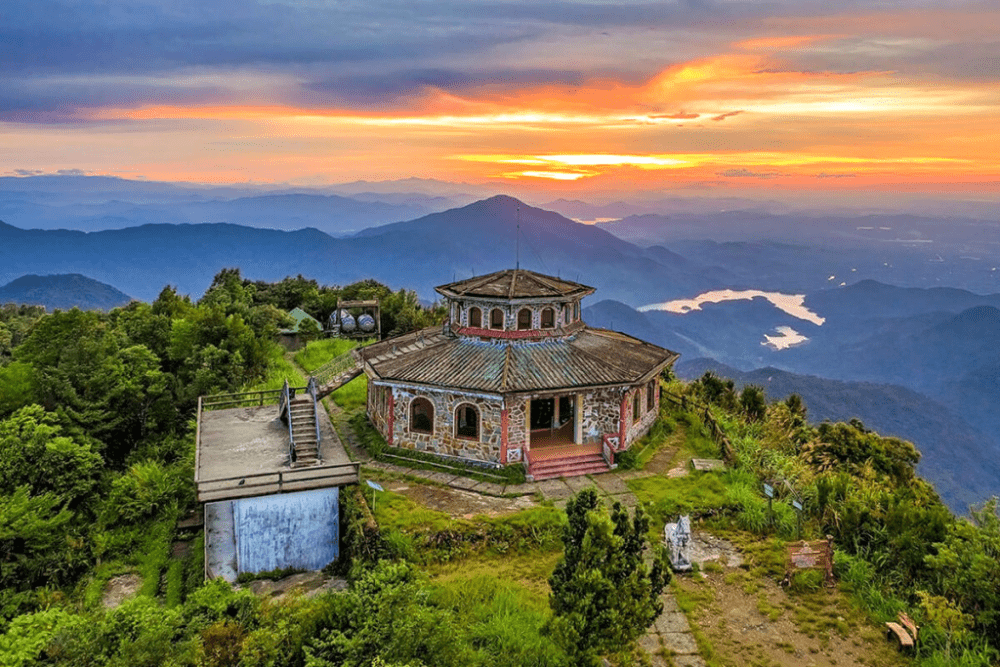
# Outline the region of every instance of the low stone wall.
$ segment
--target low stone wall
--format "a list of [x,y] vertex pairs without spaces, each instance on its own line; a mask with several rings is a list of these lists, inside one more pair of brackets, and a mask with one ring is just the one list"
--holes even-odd
[[[393,446],[497,463],[501,463],[501,440],[502,400],[450,392],[427,390],[417,390],[407,387],[394,386],[392,390],[394,399],[394,413]],[[430,400],[434,410],[432,434],[410,429],[410,404],[418,396]],[[479,413],[479,438],[475,439],[456,436],[456,408],[465,403],[474,405]]]

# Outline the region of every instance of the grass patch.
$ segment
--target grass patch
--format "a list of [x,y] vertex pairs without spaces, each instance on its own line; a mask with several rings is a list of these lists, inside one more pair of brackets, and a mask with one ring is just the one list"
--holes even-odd
[[530,553],[559,551],[562,545],[562,531],[566,520],[563,512],[552,507],[536,507],[500,517],[478,516],[468,519],[454,519],[446,513],[426,508],[400,494],[388,491],[377,493],[374,516],[379,525],[382,539],[388,552],[395,557],[424,564],[464,560],[478,554],[510,555]]
[[512,583],[521,589],[521,601],[527,607],[541,611],[548,610],[548,597],[550,590],[548,579],[562,555],[562,551],[554,551],[546,553],[508,554],[478,554],[459,561],[429,565],[426,569],[433,583],[448,585],[482,576],[494,577],[499,580]]
[[144,582],[138,594],[151,597],[156,597],[160,591],[161,577],[168,564],[176,520],[176,516],[171,514],[154,522],[146,528],[145,537],[133,555],[135,563]]
[[181,559],[172,559],[168,565],[165,578],[165,604],[169,607],[174,607],[179,605],[183,602],[185,581],[184,575],[185,571],[185,562]]
[[849,611],[844,607],[842,597],[833,591],[822,590],[811,593],[798,595],[798,603],[792,611],[791,618],[799,630],[811,638],[818,637],[822,647],[827,648],[830,633],[835,632],[842,637],[848,637],[854,624],[846,621]]
[[301,387],[306,385],[307,380],[287,357],[285,349],[277,343],[271,342],[268,348],[268,372],[265,378],[252,386],[244,388],[240,391],[264,391],[281,389],[286,378],[291,386]]
[[483,571],[478,569],[448,579],[438,578],[432,589],[431,600],[435,605],[448,611],[451,617],[457,619],[467,643],[473,646],[478,658],[476,664],[532,666],[565,664],[565,655],[551,639],[542,635],[541,629],[550,614],[546,596],[541,596],[516,582],[496,578],[494,570]]
[[339,388],[331,394],[334,402],[344,410],[350,412],[362,409],[366,406],[367,396],[367,378],[363,373],[349,382]]
[[335,338],[324,339],[311,341],[294,355],[294,361],[308,373],[312,373],[316,369],[337,357],[359,346],[359,342],[354,340]]
[[452,526],[452,520],[447,513],[429,509],[420,505],[403,495],[389,491],[379,492],[371,491],[377,495],[374,502],[374,516],[380,526],[387,529],[396,529],[411,533],[415,532],[445,530]]
[[616,462],[621,469],[642,469],[653,457],[657,452],[668,446],[677,446],[683,441],[684,435],[678,428],[677,422],[661,408],[660,416],[653,424],[649,432],[635,443],[629,449],[616,454]]
[[651,535],[658,539],[666,523],[675,519],[680,514],[710,513],[725,506],[725,488],[721,475],[716,472],[696,472],[686,476],[673,479],[659,476],[628,480],[627,484],[650,515]]

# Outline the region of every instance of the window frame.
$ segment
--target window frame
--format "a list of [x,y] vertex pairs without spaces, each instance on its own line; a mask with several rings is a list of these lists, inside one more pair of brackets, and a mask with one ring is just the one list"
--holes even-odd
[[[456,439],[475,441],[480,441],[481,435],[481,415],[477,405],[469,402],[463,402],[456,407],[454,415],[454,434]],[[459,428],[463,428],[460,424],[460,416],[463,410],[471,410],[475,420],[474,430],[474,434],[461,433]]]
[[[482,328],[482,309],[477,306],[471,306],[468,310],[468,326],[475,328]],[[477,322],[473,322],[473,316],[474,312],[476,316]]]
[[[499,330],[503,330],[505,317],[502,309],[497,307],[498,308],[493,308],[490,312],[490,319],[489,323],[490,325],[489,329]],[[498,312],[500,322],[498,326],[495,322],[495,316]]]
[[[435,422],[434,417],[435,408],[433,402],[427,398],[422,396],[418,396],[411,400],[408,411],[409,413],[408,425],[410,433],[417,433],[433,435]],[[415,420],[416,416],[415,411],[417,404],[422,402],[429,407],[429,412],[425,415],[428,419],[430,423],[429,429],[419,428],[415,426]]]
[[[532,329],[533,312],[531,308],[525,307],[518,310],[517,317],[517,331],[526,331]],[[522,326],[522,315],[527,312],[527,320],[526,325]]]
[[[554,329],[556,324],[555,310],[551,307],[542,308],[541,314],[540,325],[541,329]],[[548,322],[546,317],[548,314]]]

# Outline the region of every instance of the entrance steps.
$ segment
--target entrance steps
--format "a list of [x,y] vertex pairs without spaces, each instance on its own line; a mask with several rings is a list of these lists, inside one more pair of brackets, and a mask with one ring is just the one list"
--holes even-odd
[[531,461],[529,465],[529,473],[535,481],[554,478],[580,476],[599,473],[608,472],[610,468],[600,453],[589,453],[562,457]]

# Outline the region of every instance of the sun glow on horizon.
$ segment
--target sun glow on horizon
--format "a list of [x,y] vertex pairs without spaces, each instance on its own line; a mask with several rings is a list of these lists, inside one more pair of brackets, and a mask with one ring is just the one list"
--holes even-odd
[[[542,76],[470,78],[447,84],[426,84],[383,102],[335,103],[314,94],[287,94],[305,79],[245,68],[231,85],[218,73],[168,76],[170,84],[220,88],[226,95],[161,96],[151,101],[65,109],[59,122],[4,122],[0,148],[43,166],[123,173],[166,174],[212,182],[369,179],[414,176],[486,182],[497,178],[588,183],[611,176],[654,188],[658,178],[699,187],[813,188],[819,190],[863,189],[877,184],[1000,192],[1000,166],[996,164],[995,111],[1000,105],[1000,87],[971,76],[928,75],[886,66],[886,54],[930,52],[950,42],[939,28],[945,9],[922,20],[919,12],[880,13],[882,32],[852,15],[774,19],[748,28],[711,53],[663,60],[664,66],[637,78],[598,69],[561,84]],[[998,12],[955,12],[973,33]],[[67,77],[64,85],[93,83],[93,76]],[[390,147],[390,160],[372,160],[381,147]]]

